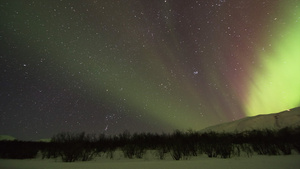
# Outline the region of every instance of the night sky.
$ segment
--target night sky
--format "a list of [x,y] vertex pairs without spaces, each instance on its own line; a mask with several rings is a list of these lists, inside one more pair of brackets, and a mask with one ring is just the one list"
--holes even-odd
[[65,131],[95,133],[117,134],[127,130],[131,132],[171,132],[176,129],[183,130],[191,129],[196,131],[209,126],[259,114],[273,113],[300,106],[300,0],[127,0],[70,0],[26,1],[0,0],[0,7],[0,79],[0,102],[0,134],[7,134],[23,140],[36,140],[42,138],[48,138],[57,133]]

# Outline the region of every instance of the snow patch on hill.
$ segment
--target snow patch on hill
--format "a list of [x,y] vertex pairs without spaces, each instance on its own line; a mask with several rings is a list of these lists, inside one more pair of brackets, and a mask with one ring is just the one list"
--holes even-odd
[[3,140],[12,141],[17,139],[13,137],[8,135],[0,135],[0,141],[5,141]]

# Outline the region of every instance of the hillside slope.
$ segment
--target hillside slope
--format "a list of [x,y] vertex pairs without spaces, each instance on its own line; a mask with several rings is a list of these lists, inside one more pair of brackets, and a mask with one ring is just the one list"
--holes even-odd
[[8,135],[0,135],[0,141],[5,141],[3,140],[10,141],[15,140],[17,139],[13,137]]
[[242,119],[231,122],[221,124],[209,127],[202,130],[200,131],[203,132],[208,132],[212,131],[219,132],[241,132],[249,130],[254,130],[254,129],[258,130],[263,129],[275,129],[275,130],[287,127],[293,127],[300,126],[300,107],[296,108],[277,113],[265,115],[260,115],[251,117],[247,117]]

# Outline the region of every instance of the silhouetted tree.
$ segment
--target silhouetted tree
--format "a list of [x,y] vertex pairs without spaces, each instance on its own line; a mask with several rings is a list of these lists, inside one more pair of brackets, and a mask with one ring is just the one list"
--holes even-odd
[[58,147],[57,152],[62,159],[62,161],[66,162],[83,161],[91,160],[96,154],[96,149],[93,145],[92,142],[94,142],[89,135],[85,135],[85,133],[83,132],[78,134],[72,133],[60,133],[52,137],[51,142],[55,144]]

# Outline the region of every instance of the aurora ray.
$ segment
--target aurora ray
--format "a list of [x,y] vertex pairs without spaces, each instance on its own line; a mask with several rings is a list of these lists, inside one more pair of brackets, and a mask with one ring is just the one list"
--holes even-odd
[[[268,49],[259,49],[258,56],[260,59],[261,66],[254,70],[253,80],[249,80],[251,85],[249,85],[249,96],[247,101],[245,104],[247,114],[250,115],[265,114],[277,112],[296,107],[300,105],[300,80],[299,76],[300,70],[300,19],[300,11],[297,5],[292,9],[290,7],[293,5],[289,4],[289,8],[285,8],[286,16],[283,20],[289,21],[283,25],[281,29],[275,30],[276,34],[274,37],[269,38],[270,44]],[[279,4],[284,7],[288,4]]]

